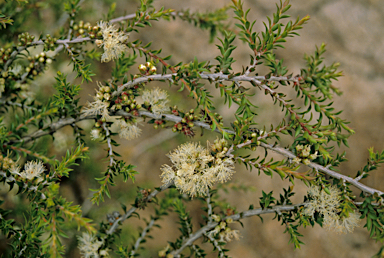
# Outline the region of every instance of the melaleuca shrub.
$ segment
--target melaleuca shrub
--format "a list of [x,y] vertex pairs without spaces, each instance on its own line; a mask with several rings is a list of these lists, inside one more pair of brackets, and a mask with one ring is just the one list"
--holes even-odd
[[[109,257],[184,257],[231,256],[230,241],[246,241],[236,223],[273,214],[296,249],[304,243],[300,228],[320,226],[340,234],[352,233],[357,226],[366,227],[372,239],[383,241],[383,192],[360,182],[383,162],[384,153],[369,149],[368,163],[351,178],[337,168],[347,159],[335,146],[348,145],[348,138],[355,133],[339,110],[334,109],[333,96],[342,94],[334,82],[342,75],[338,63],[323,64],[325,44],[316,47],[313,54],[304,56],[306,63],[299,71],[290,71],[277,56],[287,40],[292,40],[309,20],[309,16],[293,19],[289,16],[289,0],[277,2],[275,12],[264,20],[264,30],[254,30],[255,21],[247,17],[253,10],[244,8],[242,2],[235,0],[214,11],[203,13],[179,9],[155,8],[151,0],[141,0],[134,13],[117,17],[118,4],[114,4],[103,13],[88,15],[81,0],[67,0],[62,2],[8,1],[0,4],[1,35],[0,62],[1,141],[0,172],[2,199],[0,203],[0,225],[3,257]],[[187,62],[177,60],[157,47],[158,42],[140,38],[143,30],[164,20],[170,23],[178,19],[210,32],[205,44],[214,41],[217,45],[216,58],[204,60],[192,59]],[[246,209],[238,209],[232,198],[225,198],[227,191],[240,200],[244,192],[252,190],[252,182],[242,182],[244,170],[279,178],[290,186],[272,191],[257,188],[258,196]],[[271,117],[271,126],[261,123],[257,115],[268,111],[258,108],[255,98],[263,94],[270,100],[270,105],[279,107],[282,116]],[[151,156],[149,148],[154,148],[163,165],[154,167],[149,157],[145,159],[146,166],[157,179],[142,180],[142,165],[135,162],[138,155]],[[30,21],[36,13],[49,13],[53,14],[52,24],[41,24],[38,20]],[[249,54],[248,62],[239,64],[235,59],[234,50]],[[179,231],[158,231],[163,220]],[[294,186],[306,188],[306,194],[297,196]],[[146,242],[151,238],[160,240],[161,247]],[[171,34],[176,44],[190,44]],[[137,218],[143,221],[144,227],[137,226]]]

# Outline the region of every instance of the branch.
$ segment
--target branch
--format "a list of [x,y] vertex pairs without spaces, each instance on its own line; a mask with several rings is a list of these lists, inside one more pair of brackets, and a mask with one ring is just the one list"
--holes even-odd
[[[384,194],[384,193],[378,190],[369,187],[348,176],[338,173],[316,163],[311,162],[306,166],[308,166],[316,170],[316,171],[320,171],[334,178],[344,180],[358,188],[364,192],[374,195],[376,193],[380,196]],[[292,159],[296,157],[293,153],[286,149],[278,146],[275,146],[261,142],[260,145],[261,146],[267,149],[269,149],[286,157]]]
[[[201,79],[204,79],[214,81],[229,81],[233,82],[240,81],[252,82],[259,86],[263,84],[262,81],[285,81],[298,82],[298,78],[294,77],[280,76],[279,77],[273,76],[268,77],[264,76],[250,76],[244,75],[236,76],[232,76],[221,73],[216,73],[210,74],[200,73],[199,75]],[[141,83],[152,81],[165,81],[167,80],[173,83],[173,77],[178,75],[176,72],[171,74],[158,74],[140,77],[124,84],[119,87],[117,91],[113,92],[112,96],[117,96],[121,94],[125,89],[131,88]]]
[[23,143],[27,143],[43,136],[50,134],[52,134],[61,128],[67,125],[70,125],[77,122],[84,120],[91,119],[95,119],[97,115],[84,115],[84,113],[82,113],[79,117],[75,118],[69,118],[61,119],[58,121],[48,125],[41,129],[35,132],[30,135],[25,136],[18,140],[14,140],[10,141],[4,144],[6,145],[10,145],[21,142]]
[[[129,210],[122,216],[116,220],[115,220],[110,229],[106,231],[106,234],[109,235],[113,234],[114,232],[117,228],[120,222],[122,222],[131,216],[138,208],[137,207],[133,207]],[[173,182],[161,186],[158,191],[156,188],[144,201],[148,202],[149,200],[153,199],[156,195],[172,186],[173,184]]]
[[151,219],[151,220],[145,228],[143,229],[141,234],[140,235],[140,236],[135,243],[133,248],[129,254],[129,257],[134,257],[135,254],[139,247],[141,242],[142,242],[149,231],[153,226],[155,222],[155,219]]
[[204,234],[204,236],[205,236],[211,241],[214,246],[218,251],[220,256],[219,256],[220,258],[225,257],[225,253],[224,253],[222,248],[219,244],[217,240],[209,234]]
[[[284,211],[294,211],[297,207],[305,205],[304,203],[293,205],[288,205],[274,206],[273,208],[263,209],[262,208],[249,210],[233,215],[225,217],[223,220],[232,219],[233,221],[237,221],[244,218],[259,215],[271,213],[276,213]],[[180,253],[187,247],[192,245],[194,241],[195,241],[204,235],[209,231],[218,225],[218,222],[211,222],[201,228],[193,234],[191,234],[189,238],[184,240],[181,247],[178,249],[170,253],[176,257],[180,257]]]
[[[23,137],[19,140],[11,141],[5,145],[11,145],[15,143],[21,142],[26,143],[31,141],[37,138],[53,133],[64,126],[84,120],[89,119],[95,119],[97,115],[93,115],[85,116],[83,112],[82,115],[75,119],[71,118],[62,119],[55,123],[49,125],[44,128],[37,131],[31,135]],[[378,190],[369,187],[348,176],[338,173],[316,163],[310,162],[308,166],[318,171],[320,171],[330,176],[335,178],[344,180],[349,183],[361,190],[372,195],[376,193],[379,195],[383,195],[384,193]],[[138,111],[138,116],[144,117],[148,117],[156,119],[163,119],[177,123],[183,119],[179,116],[168,114],[156,115],[148,111]],[[260,145],[264,148],[269,149],[286,157],[292,159],[296,157],[296,155],[286,149],[281,147],[268,144],[261,142]],[[193,124],[200,127],[211,131],[210,125],[201,121],[197,121]],[[110,115],[133,116],[133,115],[122,110],[115,112],[111,112]],[[235,134],[235,132],[231,130],[225,129],[221,129],[229,134]],[[220,133],[220,132],[217,128],[213,131]],[[261,139],[265,136],[261,136],[259,138]]]
[[[42,45],[44,44],[43,40],[39,40],[32,42],[27,46],[22,46],[18,47],[11,53],[10,57],[3,67],[3,71],[7,71],[8,68],[15,59],[18,54],[30,47],[38,45]],[[81,38],[80,37],[72,40],[71,39],[59,40],[56,41],[56,44],[60,45],[58,49],[57,48],[55,52],[54,56],[55,55],[63,49],[63,45],[70,44],[81,43],[86,41],[90,41],[93,40],[89,37],[87,37]],[[128,15],[116,18],[109,21],[110,23],[114,23],[119,22],[125,20],[132,19],[136,17],[136,14],[131,14],[129,15]]]

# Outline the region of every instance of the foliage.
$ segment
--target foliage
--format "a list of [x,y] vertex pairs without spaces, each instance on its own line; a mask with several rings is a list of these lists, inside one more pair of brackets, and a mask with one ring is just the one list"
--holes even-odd
[[[112,4],[102,21],[93,24],[82,21],[82,0],[67,0],[63,5],[47,1],[46,5],[38,1],[8,1],[0,4],[1,41],[0,56],[0,181],[10,197],[13,188],[24,203],[20,216],[4,200],[0,200],[0,237],[8,240],[4,257],[63,257],[72,252],[77,240],[81,255],[88,257],[132,257],[149,254],[145,251],[147,239],[165,237],[152,234],[154,227],[161,227],[159,220],[178,216],[179,236],[167,236],[168,245],[160,250],[150,250],[160,257],[205,257],[209,251],[206,247],[210,244],[218,257],[228,257],[227,243],[239,237],[239,230],[232,229],[232,223],[249,217],[272,213],[281,223],[296,249],[304,243],[300,227],[319,225],[340,232],[351,232],[362,218],[372,239],[384,241],[384,193],[358,182],[384,163],[384,153],[370,149],[367,164],[352,178],[336,171],[341,163],[346,161],[344,153],[337,153],[336,145],[348,145],[348,138],[355,133],[334,106],[332,97],[342,93],[333,84],[341,75],[338,63],[324,65],[325,43],[318,46],[312,55],[304,54],[306,64],[296,76],[276,56],[276,49],[282,48],[289,38],[299,36],[298,32],[309,20],[309,16],[292,20],[288,12],[291,6],[288,0],[276,4],[276,10],[264,25],[264,31],[254,31],[255,21],[250,20],[242,1],[232,0],[232,4],[211,12],[201,13],[188,10],[156,9],[150,0],[141,0],[136,13],[115,18],[116,4]],[[162,172],[163,185],[154,189],[138,187],[137,193],[130,196],[132,204],[129,210],[123,202],[121,213],[117,211],[107,215],[107,221],[92,222],[85,203],[74,204],[65,197],[65,181],[91,175],[94,179],[79,188],[91,192],[92,211],[101,210],[106,196],[111,200],[119,199],[110,190],[123,184],[125,189],[133,189],[136,177],[141,173],[134,164],[130,164],[118,153],[119,137],[130,140],[141,136],[143,124],[151,124],[156,129],[169,130],[182,135],[183,145],[169,149],[169,157],[173,165],[153,169]],[[187,63],[179,62],[170,55],[162,56],[162,49],[151,49],[156,43],[145,43],[133,37],[162,19],[168,21],[180,19],[209,32],[210,43],[218,36],[218,53],[213,62],[195,59]],[[225,193],[251,189],[242,184],[228,186],[235,175],[235,162],[250,170],[254,169],[271,177],[276,174],[291,185],[279,195],[261,189],[258,209],[251,203],[248,210],[240,211],[223,198]],[[53,9],[67,14],[53,36],[46,34],[35,35],[25,23],[32,14],[31,7]],[[253,96],[261,92],[271,97],[273,105],[279,105],[284,116],[281,120],[275,119],[269,128],[258,125],[256,116],[262,112],[254,103]],[[50,144],[60,142],[60,134],[67,125],[73,128],[73,146],[66,151],[62,158],[56,158]],[[40,78],[49,78],[48,69],[56,70],[56,84],[41,97],[31,98],[32,86]],[[146,226],[132,229],[128,234],[134,239],[131,245],[123,241],[123,223],[135,217],[141,218],[143,209],[151,210],[150,219],[142,218]],[[235,51],[241,51],[245,44],[250,53],[249,64],[240,71],[235,70]],[[94,151],[105,148],[105,169],[84,161]],[[294,186],[302,181],[309,188],[301,203],[293,203]],[[81,90],[87,85],[97,85],[92,101],[83,106]],[[155,81],[166,82],[171,90],[169,95],[164,89],[152,89],[148,86]],[[104,82],[94,82],[101,61],[108,63],[103,68]],[[205,131],[210,140],[205,148],[196,143]],[[198,219],[189,209],[197,203],[202,207]],[[73,74],[60,71],[62,63],[72,66]],[[224,107],[220,107],[213,91],[219,91]],[[86,127],[78,124],[83,121],[92,121],[93,128]],[[296,100],[287,98],[287,89],[295,93]],[[257,72],[261,66],[269,70],[263,76]],[[353,194],[352,189],[360,191],[360,200]],[[234,14],[235,25],[229,19],[231,10]],[[73,77],[80,77],[77,84],[71,82]],[[281,147],[283,140],[290,143],[287,147]],[[264,150],[265,156],[257,154],[259,149]],[[188,111],[183,111],[179,106],[188,106]],[[234,113],[224,116],[224,109]],[[32,55],[36,47],[41,53]]]

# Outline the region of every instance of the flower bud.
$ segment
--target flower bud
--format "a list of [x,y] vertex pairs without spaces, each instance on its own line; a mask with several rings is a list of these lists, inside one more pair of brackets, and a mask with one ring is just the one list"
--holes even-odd
[[101,40],[96,40],[95,42],[97,47],[101,47],[103,43],[103,41]]
[[109,100],[110,100],[110,94],[108,93],[106,93],[103,95],[104,99]]
[[227,218],[226,221],[228,224],[233,223],[233,219],[231,218]]
[[157,70],[156,67],[155,68],[154,66],[150,68],[150,72],[152,73],[156,73]]

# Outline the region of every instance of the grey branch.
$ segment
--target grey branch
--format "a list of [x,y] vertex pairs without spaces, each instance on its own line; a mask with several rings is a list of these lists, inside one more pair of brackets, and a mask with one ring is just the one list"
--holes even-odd
[[76,118],[66,118],[58,120],[58,121],[48,125],[43,128],[36,131],[30,135],[25,136],[18,140],[14,140],[7,143],[5,144],[9,145],[13,145],[12,144],[21,142],[24,143],[24,144],[49,134],[52,134],[63,127],[67,125],[72,125],[70,124],[76,123],[83,120],[94,119],[96,118],[96,115],[85,115],[83,114]]
[[[19,142],[27,143],[35,139],[45,135],[50,134],[67,125],[88,119],[94,119],[97,117],[95,115],[85,116],[84,114],[76,118],[70,118],[62,119],[57,122],[51,124],[35,132],[28,136],[23,137],[19,140],[12,141],[7,144],[9,145]],[[378,190],[369,187],[361,183],[357,180],[350,177],[331,170],[328,168],[315,163],[311,162],[308,166],[318,171],[320,171],[332,177],[343,180],[358,188],[363,191],[372,195],[376,193],[379,195],[383,195],[384,193]],[[138,115],[142,117],[147,117],[157,119],[162,119],[173,122],[177,123],[181,121],[181,117],[169,114],[156,115],[148,111],[138,111]],[[281,147],[263,143],[261,141],[260,145],[264,148],[269,149],[286,157],[292,159],[296,157],[293,153],[286,149]],[[194,124],[207,130],[211,130],[210,125],[206,123],[197,120]],[[133,116],[133,114],[120,110],[116,112],[111,112],[110,116],[111,115],[129,116]],[[225,129],[223,130],[229,134],[236,134],[231,130]],[[219,133],[221,132],[217,129],[214,131]]]
[[[264,76],[250,76],[244,75],[236,76],[232,76],[221,73],[205,74],[207,73],[200,73],[199,75],[201,79],[209,80],[214,81],[227,81],[236,82],[241,81],[252,82],[258,85],[263,85],[262,81],[285,81],[298,82],[298,78],[294,77],[289,78],[286,76],[278,76],[280,77],[272,76],[268,77]],[[124,90],[135,86],[141,83],[152,81],[168,81],[173,82],[173,78],[178,75],[176,72],[171,74],[158,74],[147,76],[140,77],[124,84],[119,87],[117,91],[113,92],[112,96],[117,96],[121,94]]]
[[129,252],[130,257],[134,257],[134,256],[138,249],[142,240],[143,240],[149,231],[153,226],[155,222],[155,219],[151,219],[151,220],[148,224],[142,231],[141,235],[140,236],[135,243],[133,248],[130,253]]
[[[297,207],[305,205],[302,202],[301,204],[291,205],[274,206],[273,208],[261,209],[263,208],[249,210],[245,211],[242,212],[234,215],[228,216],[223,219],[224,221],[230,218],[234,220],[232,221],[237,221],[241,219],[258,215],[266,214],[271,213],[276,213],[286,211],[292,211],[296,209]],[[180,257],[180,253],[187,247],[192,245],[194,241],[195,241],[212,229],[216,227],[218,224],[218,222],[211,222],[206,225],[191,235],[188,239],[184,240],[182,246],[178,249],[170,253],[176,257]]]
[[[117,228],[120,222],[122,222],[131,216],[138,208],[137,207],[133,207],[127,211],[124,215],[116,220],[115,221],[109,230],[107,230],[106,234],[109,235],[113,234],[114,232]],[[156,195],[172,186],[173,184],[173,182],[161,186],[160,189],[161,190],[154,190],[144,201],[148,202],[149,200],[153,199]]]

